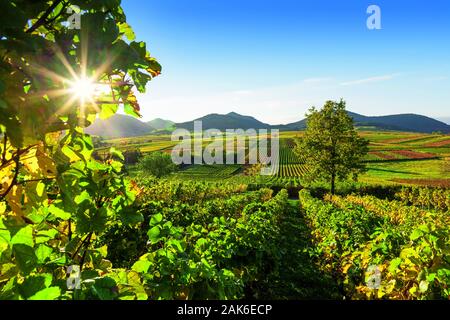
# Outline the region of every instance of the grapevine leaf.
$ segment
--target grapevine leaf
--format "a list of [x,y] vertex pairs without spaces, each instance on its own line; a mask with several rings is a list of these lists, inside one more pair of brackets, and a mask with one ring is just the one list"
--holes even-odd
[[11,242],[12,245],[17,244],[22,244],[27,246],[32,247],[34,246],[33,237],[33,229],[31,225],[27,225],[19,230],[16,234],[12,237]]
[[151,262],[147,260],[139,260],[133,264],[132,269],[133,270],[139,273],[146,273],[148,270],[151,264]]
[[155,226],[149,230],[147,234],[149,238],[149,240],[153,243],[157,243],[159,241],[160,237],[160,228],[157,226]]
[[38,292],[29,298],[29,300],[54,300],[58,298],[61,294],[61,291],[59,287],[57,287],[53,286],[53,287],[46,288]]
[[32,247],[22,244],[14,244],[13,247],[13,253],[16,259],[17,264],[20,270],[24,272],[24,273],[28,273],[32,271],[36,266],[38,260]]
[[161,222],[163,217],[161,213],[158,213],[154,215],[151,218],[150,222],[150,226],[154,226],[160,223]]

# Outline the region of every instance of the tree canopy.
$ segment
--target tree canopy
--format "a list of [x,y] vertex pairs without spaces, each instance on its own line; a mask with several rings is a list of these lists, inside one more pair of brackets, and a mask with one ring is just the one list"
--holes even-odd
[[165,153],[161,152],[153,152],[140,159],[138,165],[142,171],[150,174],[158,178],[166,175],[176,170],[177,166],[173,162],[170,154]]
[[339,102],[331,101],[327,101],[321,110],[312,107],[307,115],[307,127],[303,136],[296,150],[305,159],[309,170],[308,177],[311,180],[326,180],[330,182],[331,186],[331,193],[335,193],[335,183],[337,179],[344,180],[351,176],[356,179],[359,173],[365,171],[365,166],[361,159],[368,153],[368,141],[359,136],[353,125],[353,119],[347,114],[345,101],[341,100]]

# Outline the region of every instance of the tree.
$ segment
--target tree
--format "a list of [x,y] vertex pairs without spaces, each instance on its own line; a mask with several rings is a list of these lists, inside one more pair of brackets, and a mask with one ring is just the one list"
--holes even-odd
[[[0,265],[9,267],[3,270],[0,285],[0,298],[17,299],[49,299],[79,297],[88,297],[93,293],[85,286],[76,294],[66,284],[67,267],[90,268],[92,284],[101,281],[115,287],[111,268],[101,260],[105,257],[105,250],[95,246],[95,240],[101,237],[107,225],[118,223],[128,224],[142,221],[142,215],[129,209],[135,198],[135,186],[123,174],[121,162],[114,160],[123,157],[117,150],[110,151],[111,157],[103,162],[91,158],[94,148],[91,137],[83,131],[98,116],[105,118],[113,115],[121,105],[126,113],[138,117],[139,107],[134,91],[144,92],[147,82],[160,73],[161,67],[149,53],[144,42],[137,42],[118,0],[60,0],[46,1],[24,0],[1,0],[0,5],[0,142]],[[81,22],[78,26],[69,24],[74,16]]]
[[154,176],[158,178],[170,174],[168,173],[174,172],[177,168],[176,164],[174,164],[170,155],[166,153],[160,152],[152,152],[144,157],[139,161],[138,166],[141,170]]
[[368,141],[358,135],[353,124],[353,120],[347,113],[345,107],[345,101],[341,100],[339,102],[327,101],[321,110],[316,110],[313,106],[307,115],[307,128],[295,151],[304,158],[309,171],[307,178],[311,180],[326,180],[330,182],[331,186],[331,193],[335,194],[335,185],[336,179],[342,180],[347,179],[351,174],[355,180],[358,174],[365,171],[365,166],[362,160],[368,151]]
[[132,149],[127,149],[127,150],[123,152],[124,159],[124,163],[128,165],[131,164],[135,165],[134,164],[138,163],[139,160],[142,155],[142,154],[139,148],[130,148]]

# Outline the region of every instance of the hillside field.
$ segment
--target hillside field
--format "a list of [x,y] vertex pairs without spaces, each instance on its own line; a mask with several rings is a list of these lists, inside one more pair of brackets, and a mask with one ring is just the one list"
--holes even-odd
[[[364,183],[390,185],[395,184],[429,186],[450,186],[449,162],[450,156],[450,135],[413,133],[382,131],[360,131],[361,135],[370,141],[370,151],[366,158],[368,171],[360,177],[360,181]],[[280,166],[278,171],[272,176],[249,175],[245,173],[248,165],[190,165],[175,173],[171,178],[178,179],[208,180],[223,179],[252,183],[291,185],[298,186],[302,184],[302,178],[307,169],[304,165],[300,155],[295,154],[293,150],[296,139],[301,139],[302,131],[280,132]],[[170,152],[177,142],[171,141],[170,135],[148,135],[139,137],[105,140],[106,146],[99,148],[99,152],[106,152],[110,146],[114,146],[123,151],[134,149],[139,149],[143,154],[155,151]],[[211,140],[204,139],[203,146],[207,145]]]

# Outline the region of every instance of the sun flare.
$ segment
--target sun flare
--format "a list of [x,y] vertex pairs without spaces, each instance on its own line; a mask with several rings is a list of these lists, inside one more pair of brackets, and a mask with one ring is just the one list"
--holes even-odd
[[84,101],[93,99],[95,95],[97,90],[96,85],[92,79],[84,77],[83,77],[76,80],[71,84],[71,88],[70,91],[79,99]]

